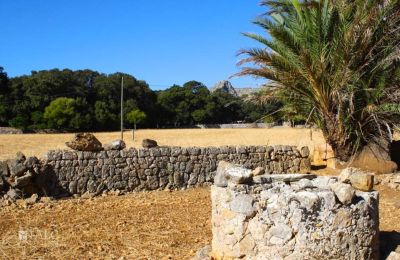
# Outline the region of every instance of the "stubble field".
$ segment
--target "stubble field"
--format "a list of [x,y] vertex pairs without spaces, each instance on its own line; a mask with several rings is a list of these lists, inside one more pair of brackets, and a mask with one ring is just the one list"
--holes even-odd
[[[0,208],[0,259],[189,259],[197,249],[211,242],[211,209],[209,188],[197,188],[183,191],[164,191],[133,193],[120,196],[112,195],[90,199],[71,199],[41,202],[27,207],[21,200],[10,206]],[[157,140],[160,145],[195,146],[290,144],[300,146],[307,145],[311,148],[324,143],[321,133],[313,130],[311,141],[309,129],[283,129],[201,129],[179,130],[141,130],[137,132],[135,141],[131,141],[131,133],[125,133],[127,146],[139,147],[143,137]],[[50,149],[66,148],[64,143],[72,138],[73,134],[50,134],[46,135],[0,135],[0,159],[12,158],[17,151],[21,151],[27,155],[42,157],[45,152]],[[400,242],[400,223],[398,219],[400,212],[400,192],[380,185],[376,187],[380,192],[380,228],[384,243],[381,243],[386,252],[394,249]],[[118,132],[112,133],[95,133],[100,141],[104,143],[120,138]]]

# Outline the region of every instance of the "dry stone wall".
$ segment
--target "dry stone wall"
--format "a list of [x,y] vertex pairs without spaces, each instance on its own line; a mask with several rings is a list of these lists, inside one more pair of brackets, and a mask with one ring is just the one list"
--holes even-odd
[[116,150],[93,152],[86,152],[61,150],[49,151],[44,162],[53,170],[54,177],[50,193],[55,195],[64,194],[82,194],[86,193],[99,194],[105,191],[113,190],[132,191],[155,190],[169,188],[184,188],[202,185],[207,185],[213,182],[216,169],[219,161],[223,160],[244,166],[249,169],[254,169],[258,167],[263,167],[267,173],[283,174],[309,170],[310,165],[309,152],[307,146],[300,149],[290,146],[227,146],[223,147],[207,147],[203,148],[197,147],[184,148],[180,147],[164,147]]
[[[252,176],[251,172],[243,168],[221,162],[216,175],[225,178],[226,182],[216,181],[211,189],[212,209],[212,256],[216,259],[280,259],[291,260],[314,259],[378,259],[378,242],[379,230],[378,195],[376,191],[363,192],[352,187],[343,177],[317,176],[309,174],[263,175]],[[336,189],[339,185],[345,189]]]

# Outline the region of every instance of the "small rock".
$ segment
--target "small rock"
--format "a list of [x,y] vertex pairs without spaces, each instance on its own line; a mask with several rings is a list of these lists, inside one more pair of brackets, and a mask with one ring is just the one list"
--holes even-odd
[[24,163],[17,160],[12,160],[9,165],[11,176],[22,176],[27,169]]
[[25,155],[21,152],[20,151],[16,153],[16,161],[23,163],[26,159]]
[[232,167],[228,168],[226,171],[228,182],[230,182],[236,184],[242,184],[249,183],[252,179],[252,171],[241,167],[232,165]]
[[20,190],[16,189],[10,189],[7,193],[8,198],[14,201],[17,199],[23,198],[22,197],[22,192]]
[[158,145],[156,141],[151,139],[143,139],[142,143],[142,147],[147,148],[157,147]]
[[38,158],[33,156],[34,157],[28,157],[25,161],[24,163],[27,168],[30,169],[35,165],[39,164],[40,162]]
[[191,260],[211,260],[210,254],[212,250],[210,245],[206,245],[198,250],[196,254]]
[[308,158],[310,154],[309,148],[306,146],[305,146],[300,149],[300,153],[303,158]]
[[243,214],[248,217],[252,217],[256,214],[256,209],[253,205],[254,201],[252,197],[252,196],[245,194],[240,194],[231,201],[230,205],[230,209],[234,212],[238,213]]
[[39,199],[39,196],[37,194],[33,194],[30,198],[26,199],[25,198],[25,202],[29,205],[32,205],[36,203]]
[[351,203],[353,198],[355,195],[355,189],[349,184],[338,182],[330,185],[330,186],[332,190],[335,194],[338,199],[342,204],[347,205]]
[[83,151],[99,151],[103,149],[101,142],[92,134],[88,133],[77,133],[72,141],[66,143],[67,146],[74,150]]
[[8,165],[6,161],[0,161],[0,176],[7,176],[5,177],[9,176],[9,170]]
[[338,177],[339,181],[345,183],[349,183],[355,188],[362,191],[370,191],[373,189],[374,181],[374,177],[372,174],[365,172],[360,169],[350,167],[343,170],[342,171]]
[[119,139],[120,140],[116,140],[110,143],[111,144],[106,144],[103,146],[104,150],[108,151],[109,150],[121,150],[125,148],[126,146],[125,142],[124,141]]
[[276,224],[275,226],[271,227],[270,232],[271,235],[270,242],[272,244],[282,245],[291,239],[293,235],[293,230],[288,226],[284,224]]
[[20,177],[15,177],[14,183],[12,183],[12,187],[17,188],[22,188],[29,185],[31,182],[32,176],[33,176],[31,172],[29,170],[26,174]]
[[252,171],[252,175],[254,176],[263,175],[265,173],[265,169],[262,167],[258,167],[256,168]]

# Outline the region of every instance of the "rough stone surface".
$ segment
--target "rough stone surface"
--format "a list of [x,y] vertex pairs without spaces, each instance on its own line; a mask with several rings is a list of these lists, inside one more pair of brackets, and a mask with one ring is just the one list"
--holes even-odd
[[142,143],[142,147],[145,148],[150,148],[157,147],[158,145],[156,141],[151,139],[143,139]]
[[111,143],[107,144],[106,143],[103,147],[103,149],[107,151],[112,150],[121,150],[125,148],[126,146],[125,142],[124,141],[119,139],[119,140],[112,141]]
[[342,183],[334,183],[330,185],[331,189],[332,189],[339,201],[345,205],[347,205],[351,203],[353,199],[355,194],[355,190],[350,184]]
[[350,167],[341,171],[341,172],[338,178],[341,182],[350,184],[355,188],[359,190],[366,191],[370,191],[373,189],[374,181],[374,177],[372,173],[365,172],[360,169]]
[[99,151],[103,149],[101,142],[92,134],[88,133],[77,133],[72,141],[66,143],[67,146],[74,150],[81,151]]
[[[298,149],[288,146],[225,146],[221,147],[162,147],[115,150],[93,152],[79,151],[48,151],[44,164],[51,170],[46,174],[50,179],[50,196],[58,196],[62,194],[83,194],[88,191],[95,194],[113,190],[130,191],[157,190],[185,188],[205,185],[209,185],[215,181],[216,185],[223,187],[228,185],[228,180],[233,183],[240,183],[247,182],[251,175],[251,170],[261,166],[266,172],[277,175],[295,173],[299,172],[303,160],[310,160],[302,157]],[[225,170],[218,174],[217,167],[220,163],[231,168],[229,175]],[[245,166],[245,170],[236,165]],[[287,178],[293,178],[289,174]]]
[[287,182],[275,179],[269,175],[262,175],[253,177],[269,179],[266,183],[258,183],[229,185],[225,187],[212,186],[211,190],[212,208],[212,230],[213,234],[211,255],[216,259],[286,259],[298,260],[315,259],[378,259],[379,251],[378,244],[379,228],[378,207],[378,193],[358,191],[354,193],[355,198],[348,204],[339,203],[336,199],[336,193],[330,188],[336,183],[340,185],[347,185],[352,189],[351,185],[339,182],[336,177],[324,176],[310,179],[297,178],[292,182]]
[[257,167],[252,171],[252,175],[254,176],[263,175],[265,173],[265,169],[262,167]]

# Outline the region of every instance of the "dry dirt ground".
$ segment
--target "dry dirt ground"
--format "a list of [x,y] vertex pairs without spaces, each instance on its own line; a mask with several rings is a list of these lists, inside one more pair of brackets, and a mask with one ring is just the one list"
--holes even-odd
[[[209,188],[197,188],[183,191],[164,191],[140,193],[133,193],[121,196],[110,196],[91,199],[71,199],[36,204],[27,208],[20,202],[15,205],[0,208],[0,259],[121,259],[166,259],[188,259],[195,254],[197,249],[211,242],[210,203]],[[400,192],[381,186],[377,186],[380,193],[380,227],[382,239],[381,246],[384,250],[384,255],[393,250],[399,245],[400,224],[399,220],[400,208],[399,202]]]
[[[10,206],[0,208],[0,259],[120,259],[176,259],[187,259],[194,255],[195,250],[211,242],[211,210],[209,188],[198,188],[182,191],[165,191],[134,193],[121,196],[108,196],[89,199],[70,199],[39,203],[27,207],[22,200]],[[128,140],[127,145],[138,147],[143,138],[156,139],[161,145],[198,146],[265,144],[287,144],[301,146],[305,145],[312,146],[323,143],[322,135],[314,130],[311,141],[309,129],[221,129],[215,130],[192,129],[190,130],[142,130],[138,131],[134,142]],[[74,135],[68,134],[48,135],[0,135],[0,159],[11,158],[19,150],[28,155],[42,156],[48,149],[65,148],[64,143]],[[381,246],[385,254],[395,249],[400,243],[400,192],[378,184],[377,189],[380,193],[380,227],[382,239]],[[119,138],[119,133],[96,133],[101,142],[107,142]],[[318,170],[318,174],[335,174],[335,171]],[[127,134],[127,138],[132,136]]]

